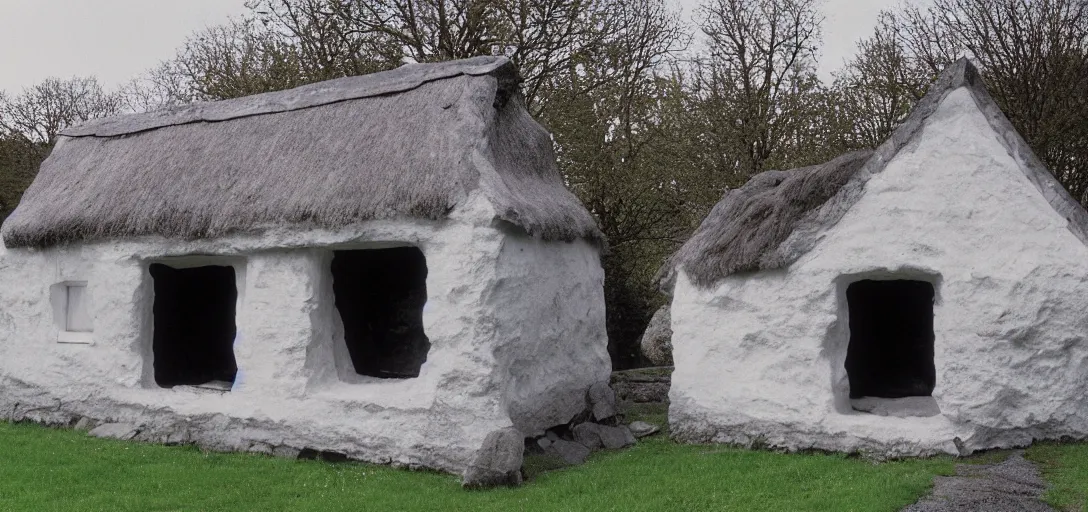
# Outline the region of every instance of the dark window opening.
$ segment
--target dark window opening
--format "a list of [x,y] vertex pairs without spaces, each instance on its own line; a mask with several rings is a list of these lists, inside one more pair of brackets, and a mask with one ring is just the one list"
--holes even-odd
[[233,383],[238,372],[233,347],[237,329],[235,321],[237,294],[234,268],[227,266],[207,266],[179,269],[160,264],[152,264],[149,269],[154,282],[153,329],[154,377],[158,386],[200,385],[218,382]]
[[355,372],[361,375],[385,378],[409,378],[418,377],[422,364],[426,361],[430,343],[423,329],[423,309],[427,296],[426,285],[427,269],[424,254],[414,246],[387,249],[336,251],[332,263],[332,269],[335,304],[343,323],[345,340]]
[[849,382],[851,399],[866,397],[899,398],[913,396],[931,396],[935,385],[933,306],[935,294],[933,285],[927,282],[907,280],[889,280],[885,281],[863,280],[849,285],[847,291],[850,337],[845,364]]

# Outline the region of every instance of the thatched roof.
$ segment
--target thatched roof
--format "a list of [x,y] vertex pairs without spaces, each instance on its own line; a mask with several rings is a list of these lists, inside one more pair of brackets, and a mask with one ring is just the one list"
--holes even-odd
[[657,276],[665,292],[671,291],[679,268],[683,269],[696,285],[706,287],[734,273],[787,267],[812,248],[824,232],[835,225],[863,194],[865,183],[875,174],[880,173],[902,148],[912,141],[948,93],[967,87],[981,111],[1025,174],[1056,210],[1068,220],[1068,228],[1083,242],[1088,243],[1088,213],[1053,177],[1014,128],[988,93],[977,69],[965,58],[946,69],[900,127],[877,150],[851,153],[821,165],[789,171],[770,171],[758,174],[741,188],[728,191],[690,238],[666,263]]
[[[740,188],[728,191],[691,237],[670,260],[684,263],[683,268],[701,284],[709,284],[720,278],[737,272],[780,267],[784,264],[776,250],[790,235],[799,219],[834,196],[873,154],[870,150],[845,155],[825,164],[788,171],[769,171],[758,174]],[[701,276],[709,277],[707,281],[702,281]],[[674,276],[668,275],[667,280],[671,281]]]
[[408,65],[388,72],[338,79],[273,93],[98,120],[67,130],[12,214],[2,226],[7,247],[52,245],[65,242],[152,235],[183,238],[200,238],[257,231],[270,226],[292,225],[333,228],[368,220],[404,217],[443,219],[477,189],[495,206],[498,218],[548,240],[603,239],[591,215],[565,187],[555,163],[550,137],[525,111],[518,88],[518,72],[506,58],[482,57],[460,61]]

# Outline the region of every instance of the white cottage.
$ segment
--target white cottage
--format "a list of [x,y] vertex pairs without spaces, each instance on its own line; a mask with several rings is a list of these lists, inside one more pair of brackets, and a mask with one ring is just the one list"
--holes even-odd
[[736,443],[786,448],[868,452],[890,456],[972,452],[981,449],[1026,445],[1037,439],[1086,438],[1088,430],[1088,214],[1050,175],[987,94],[977,70],[964,59],[947,70],[894,136],[875,151],[850,154],[823,165],[790,171],[761,173],[740,189],[729,191],[664,270],[664,284],[672,286],[671,323],[674,361],[669,418],[673,434],[683,441]]
[[215,449],[291,454],[303,449],[334,452],[358,459],[462,471],[489,432],[513,426],[527,436],[568,421],[586,407],[586,389],[609,378],[600,251],[603,239],[591,216],[561,182],[548,134],[524,110],[515,69],[505,58],[478,58],[447,63],[410,65],[388,72],[323,82],[286,91],[96,121],[67,130],[4,227],[0,257],[0,416],[52,423],[95,422],[103,435],[166,442],[193,442]]

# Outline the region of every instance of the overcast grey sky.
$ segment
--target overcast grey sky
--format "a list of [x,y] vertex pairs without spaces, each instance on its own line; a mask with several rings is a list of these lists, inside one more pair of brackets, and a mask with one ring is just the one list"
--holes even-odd
[[[95,75],[110,89],[164,60],[170,58],[190,33],[244,12],[244,0],[0,0],[0,89],[15,93],[50,76],[63,77]],[[853,53],[856,41],[870,34],[880,10],[898,5],[901,0],[824,0],[825,25],[821,73],[826,77]],[[685,16],[689,17],[701,0],[675,0],[683,7]]]

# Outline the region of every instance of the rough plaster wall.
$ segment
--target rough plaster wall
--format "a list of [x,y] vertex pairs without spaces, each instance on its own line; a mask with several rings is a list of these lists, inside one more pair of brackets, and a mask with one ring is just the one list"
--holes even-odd
[[[676,371],[672,380],[670,425],[680,440],[767,444],[794,449],[863,450],[892,456],[966,452],[1030,443],[1033,439],[1088,436],[1088,313],[1088,249],[1066,227],[1066,222],[1027,180],[964,88],[949,94],[920,135],[865,185],[864,196],[810,252],[786,270],[729,276],[710,291],[694,287],[685,275],[678,280],[672,307]],[[933,394],[943,414],[928,418],[881,417],[852,411],[846,401],[848,385],[843,367],[848,337],[844,290],[852,280],[892,277],[933,281],[938,295],[935,316],[937,386]]]
[[[510,374],[497,369],[497,355],[515,354],[528,341],[556,342],[552,335],[580,335],[595,324],[579,316],[568,329],[560,316],[541,317],[549,327],[526,327],[525,319],[501,320],[495,309],[512,308],[527,295],[537,301],[539,272],[500,276],[498,259],[507,235],[492,226],[493,208],[477,195],[446,221],[373,222],[337,231],[269,229],[263,237],[239,237],[187,242],[155,239],[44,250],[0,249],[0,418],[66,423],[79,416],[140,426],[142,440],[197,443],[212,449],[286,453],[303,448],[336,451],[361,460],[462,471],[489,431],[512,425],[504,402]],[[392,242],[418,245],[427,257],[429,270],[424,325],[433,345],[418,379],[345,378],[336,369],[343,332],[331,295],[330,252],[312,247],[361,248],[387,246]],[[146,269],[152,261],[176,262],[230,261],[240,271],[238,333],[235,348],[240,374],[230,394],[186,388],[160,389],[150,376],[153,289]],[[600,336],[590,351],[597,356],[605,351],[599,265],[587,246],[519,242],[546,259],[542,267],[562,274],[552,293],[582,294],[598,303],[582,316],[599,314]],[[93,345],[57,344],[48,287],[64,280],[88,281],[94,326]],[[517,283],[522,293],[497,302],[495,290]],[[534,340],[525,331],[544,332]],[[607,376],[607,356],[604,367],[594,371]],[[193,254],[205,255],[198,259],[177,257]],[[591,253],[596,275],[586,260]],[[515,268],[531,266],[523,260]]]
[[497,278],[485,299],[496,313],[497,326],[502,326],[506,337],[494,352],[500,377],[495,381],[504,383],[504,400],[514,425],[525,434],[539,434],[549,427],[566,423],[586,408],[586,391],[592,384],[609,381],[611,362],[608,354],[603,289],[604,276],[598,249],[583,240],[564,243],[548,243],[519,234],[510,234],[505,238],[499,260]]

